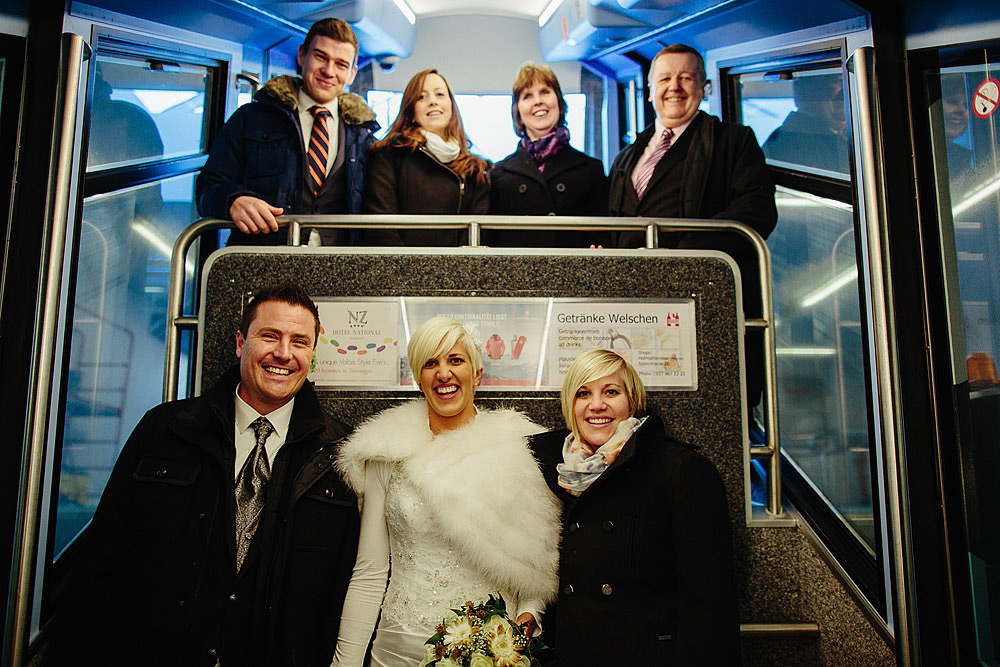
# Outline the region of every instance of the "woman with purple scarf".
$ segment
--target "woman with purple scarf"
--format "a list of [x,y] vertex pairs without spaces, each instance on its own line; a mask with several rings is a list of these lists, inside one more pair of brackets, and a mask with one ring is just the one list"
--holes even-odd
[[[566,122],[566,103],[556,76],[549,67],[526,63],[518,72],[513,85],[511,111],[515,132],[521,137],[516,152],[495,164],[491,172],[490,213],[498,215],[607,216],[608,182],[601,162],[571,147]],[[486,243],[495,246],[544,247],[586,247],[592,244],[608,244],[610,234],[594,232],[515,231],[493,231],[486,236]]]

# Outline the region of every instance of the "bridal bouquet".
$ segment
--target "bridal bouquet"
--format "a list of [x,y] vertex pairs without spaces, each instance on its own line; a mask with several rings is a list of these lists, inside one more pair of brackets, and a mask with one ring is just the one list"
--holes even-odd
[[435,634],[425,643],[429,645],[419,667],[531,667],[538,664],[536,654],[547,647],[539,640],[528,638],[520,627],[509,618],[503,597],[490,595],[488,601],[478,605],[468,601],[462,608],[452,610],[452,614],[438,625]]

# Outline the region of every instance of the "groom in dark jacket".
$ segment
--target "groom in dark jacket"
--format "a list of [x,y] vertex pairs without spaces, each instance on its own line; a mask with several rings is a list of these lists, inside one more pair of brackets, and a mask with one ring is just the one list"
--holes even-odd
[[326,418],[311,383],[306,381],[319,327],[316,305],[297,285],[282,285],[262,290],[247,307],[235,342],[239,364],[201,397],[163,404],[147,412],[125,444],[88,530],[74,584],[73,636],[63,646],[78,664],[169,666],[329,666],[336,643],[342,604],[355,559],[359,525],[356,498],[333,469],[334,445],[345,432]]
[[[360,213],[368,150],[379,127],[373,112],[359,96],[343,92],[357,74],[358,40],[349,25],[340,19],[325,19],[313,24],[297,54],[301,77],[277,76],[266,83],[251,102],[237,109],[216,137],[209,157],[196,182],[197,209],[202,216],[233,220],[237,227],[230,238],[229,245],[280,245],[286,243],[286,233],[278,231],[276,216],[283,214]],[[344,244],[342,230],[322,230],[323,245]]]

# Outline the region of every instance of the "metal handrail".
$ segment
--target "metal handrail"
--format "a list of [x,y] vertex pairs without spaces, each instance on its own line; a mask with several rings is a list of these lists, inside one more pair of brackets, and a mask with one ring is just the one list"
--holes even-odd
[[[566,217],[538,216],[480,216],[476,217],[407,215],[292,215],[279,217],[279,224],[288,225],[289,246],[301,246],[303,227],[321,229],[468,229],[470,247],[480,247],[480,232],[487,229],[502,230],[645,231],[647,248],[657,248],[659,231],[688,231],[701,230],[739,233],[751,243],[757,255],[763,317],[745,320],[745,328],[761,330],[765,349],[764,381],[766,445],[750,447],[750,457],[768,461],[766,512],[773,517],[782,517],[780,448],[778,434],[775,350],[770,252],[763,238],[750,226],[736,221],[656,218]],[[180,357],[179,330],[193,328],[198,319],[183,316],[184,261],[189,247],[201,233],[214,229],[234,227],[232,222],[213,219],[202,219],[188,226],[174,244],[168,300],[166,353],[163,400],[168,401],[176,399]]]

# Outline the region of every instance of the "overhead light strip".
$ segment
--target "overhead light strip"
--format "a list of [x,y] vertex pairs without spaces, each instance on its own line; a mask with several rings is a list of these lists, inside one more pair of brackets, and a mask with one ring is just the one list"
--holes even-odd
[[806,295],[801,302],[801,307],[806,308],[811,306],[825,299],[835,293],[846,285],[857,279],[858,273],[857,267],[853,266],[835,277],[824,285]]
[[552,16],[561,4],[563,0],[551,0],[541,13],[538,18],[539,27],[543,27]]
[[404,15],[407,19],[411,25],[415,25],[416,16],[412,10],[408,5],[405,0],[393,0],[395,4]]

